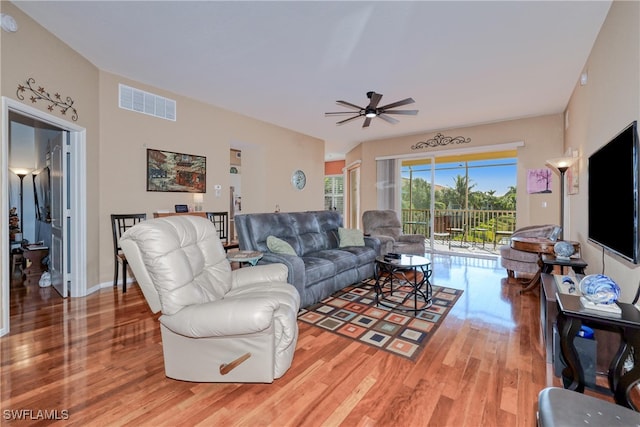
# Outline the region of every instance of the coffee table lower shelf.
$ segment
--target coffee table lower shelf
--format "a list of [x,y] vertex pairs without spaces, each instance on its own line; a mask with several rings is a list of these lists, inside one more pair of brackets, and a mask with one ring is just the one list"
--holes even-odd
[[376,292],[376,304],[394,310],[409,312],[419,312],[432,306],[432,287],[429,280],[432,272],[429,260],[422,256],[403,255],[399,260],[388,260],[383,257],[376,258],[376,282],[374,287]]

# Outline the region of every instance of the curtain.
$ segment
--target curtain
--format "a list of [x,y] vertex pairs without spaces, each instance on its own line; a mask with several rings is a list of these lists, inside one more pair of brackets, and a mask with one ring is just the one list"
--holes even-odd
[[400,193],[397,188],[399,169],[398,165],[399,161],[396,159],[388,159],[384,160],[377,160],[377,179],[376,183],[377,193],[377,209],[389,209],[396,210],[396,207],[399,206],[398,200],[400,196]]

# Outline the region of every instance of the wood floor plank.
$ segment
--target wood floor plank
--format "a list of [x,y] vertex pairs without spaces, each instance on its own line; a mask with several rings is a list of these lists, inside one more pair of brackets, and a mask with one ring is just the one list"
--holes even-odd
[[461,289],[463,293],[415,362],[353,341],[299,321],[299,337],[292,366],[284,376],[270,384],[218,384],[177,381],[165,377],[158,314],[151,313],[137,285],[129,287],[126,295],[118,288],[103,289],[87,297],[61,300],[52,289],[12,283],[10,299],[11,333],[0,339],[0,411],[68,410],[69,420],[50,421],[3,419],[3,425],[126,426],[246,426],[456,426],[534,426],[538,391],[549,385],[561,386],[550,365],[545,363],[539,324],[539,297],[535,292],[520,295],[518,286],[506,284],[506,274],[496,261],[434,255],[433,284]]

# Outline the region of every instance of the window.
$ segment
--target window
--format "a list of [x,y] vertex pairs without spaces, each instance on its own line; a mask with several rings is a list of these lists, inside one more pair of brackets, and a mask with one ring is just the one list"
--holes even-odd
[[326,210],[336,210],[340,212],[344,212],[344,179],[342,175],[337,175],[333,176],[325,176],[324,185],[324,206]]

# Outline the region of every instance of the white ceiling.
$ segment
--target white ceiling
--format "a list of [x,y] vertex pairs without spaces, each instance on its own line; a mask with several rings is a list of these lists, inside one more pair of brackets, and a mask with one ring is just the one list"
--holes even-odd
[[[483,123],[563,112],[610,6],[611,1],[446,1],[383,2],[239,1],[84,1],[13,1],[22,10],[101,69],[325,140],[327,160],[342,158],[347,151],[363,141]],[[346,110],[334,102],[341,100],[364,106],[368,104],[367,91],[375,91],[384,95],[380,106],[412,96],[416,103],[402,108],[420,110],[418,116],[394,116],[401,121],[393,126],[376,117],[369,128],[362,128],[362,118],[337,127],[335,122],[345,117],[324,117],[324,112]]]

